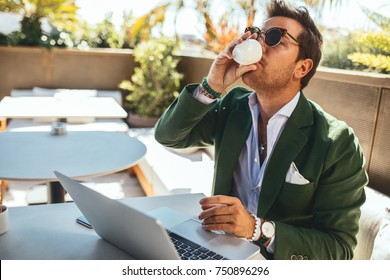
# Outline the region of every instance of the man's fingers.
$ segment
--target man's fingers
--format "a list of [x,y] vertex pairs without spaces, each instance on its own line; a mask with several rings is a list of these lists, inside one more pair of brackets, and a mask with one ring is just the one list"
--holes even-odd
[[212,216],[208,218],[204,219],[202,224],[203,226],[213,224],[231,223],[233,222],[232,220],[232,216],[230,215],[220,215],[216,216]]
[[215,196],[201,198],[200,203],[203,210],[198,217],[202,222],[203,228],[206,230],[219,230],[233,234],[239,237],[245,237],[250,236],[253,232],[248,232],[249,218],[252,219],[247,211],[238,198],[228,196],[219,195]]
[[[248,31],[247,31],[238,38],[232,41],[226,46],[225,50],[229,51],[231,53],[236,45],[240,44],[241,43],[245,40],[249,38],[252,38],[253,35]],[[256,38],[256,36],[253,37]]]
[[228,205],[241,204],[240,200],[238,198],[229,196],[217,195],[215,196],[205,197],[200,200],[199,203],[202,205],[212,205],[210,204],[219,205]]
[[205,210],[217,207],[227,206],[224,204],[202,204],[201,206],[202,210]]
[[228,206],[221,205],[217,205],[213,207],[209,207],[209,205],[205,205],[205,209],[204,210],[202,205],[202,209],[205,211],[203,211],[199,214],[198,218],[201,219],[205,219],[213,216],[222,215],[230,215],[231,213],[230,207]]
[[229,233],[233,233],[233,226],[230,224],[226,223],[222,223],[220,224],[213,224],[203,225],[203,229],[210,231],[216,230],[217,231],[223,231]]
[[243,229],[240,226],[233,223],[213,223],[209,224],[203,224],[203,229],[210,231],[214,231],[212,230],[218,231],[222,231],[228,233],[233,234],[238,237],[243,238],[241,237],[245,237],[245,233]]
[[250,64],[250,65],[241,66],[237,68],[236,76],[240,77],[246,73],[252,71],[256,70],[257,68],[258,67],[254,64]]

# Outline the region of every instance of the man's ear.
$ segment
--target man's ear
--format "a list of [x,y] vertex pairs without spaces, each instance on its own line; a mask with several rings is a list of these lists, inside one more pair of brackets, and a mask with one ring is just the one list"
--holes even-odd
[[299,60],[296,66],[295,73],[294,72],[295,78],[300,79],[304,77],[313,67],[313,63],[312,59],[307,58],[303,60]]

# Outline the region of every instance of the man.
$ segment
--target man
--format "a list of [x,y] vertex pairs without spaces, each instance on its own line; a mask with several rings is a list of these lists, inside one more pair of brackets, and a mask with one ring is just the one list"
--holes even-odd
[[[306,99],[302,91],[314,74],[321,58],[322,36],[305,8],[294,8],[281,1],[271,1],[267,9],[267,18],[261,28],[250,28],[239,38],[232,42],[215,59],[207,76],[200,85],[188,85],[163,115],[156,126],[155,138],[164,145],[176,148],[215,145],[215,172],[213,186],[214,196],[204,198],[200,202],[203,211],[199,215],[206,230],[221,230],[252,241],[259,245],[263,255],[270,259],[352,259],[360,214],[360,207],[365,201],[364,187],[368,181],[364,166],[364,158],[354,133],[345,123],[337,120],[325,112],[317,105]],[[239,65],[233,60],[232,49],[248,38],[258,39],[264,54],[259,62],[245,66]],[[253,91],[237,87],[226,94],[224,90],[240,77]]]

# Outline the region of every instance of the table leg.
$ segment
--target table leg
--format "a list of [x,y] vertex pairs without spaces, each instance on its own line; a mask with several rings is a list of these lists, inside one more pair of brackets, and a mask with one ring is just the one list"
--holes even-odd
[[65,202],[65,191],[60,182],[56,181],[54,182],[49,182],[48,185],[48,203],[52,204],[53,203],[61,203]]
[[156,195],[155,191],[152,185],[148,180],[141,169],[138,164],[129,169],[129,174],[132,175],[134,174],[139,182],[143,190],[147,196],[152,196]]
[[4,118],[0,118],[0,131],[5,130],[7,126],[7,120]]
[[5,194],[8,188],[8,181],[0,180],[0,203],[1,205],[4,199],[5,195]]

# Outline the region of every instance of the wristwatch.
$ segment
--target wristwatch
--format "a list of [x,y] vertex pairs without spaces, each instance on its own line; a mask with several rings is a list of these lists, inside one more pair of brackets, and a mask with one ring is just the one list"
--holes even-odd
[[263,245],[267,243],[275,234],[275,226],[274,222],[270,221],[264,221],[261,226],[261,235],[259,240],[258,241],[259,243]]

